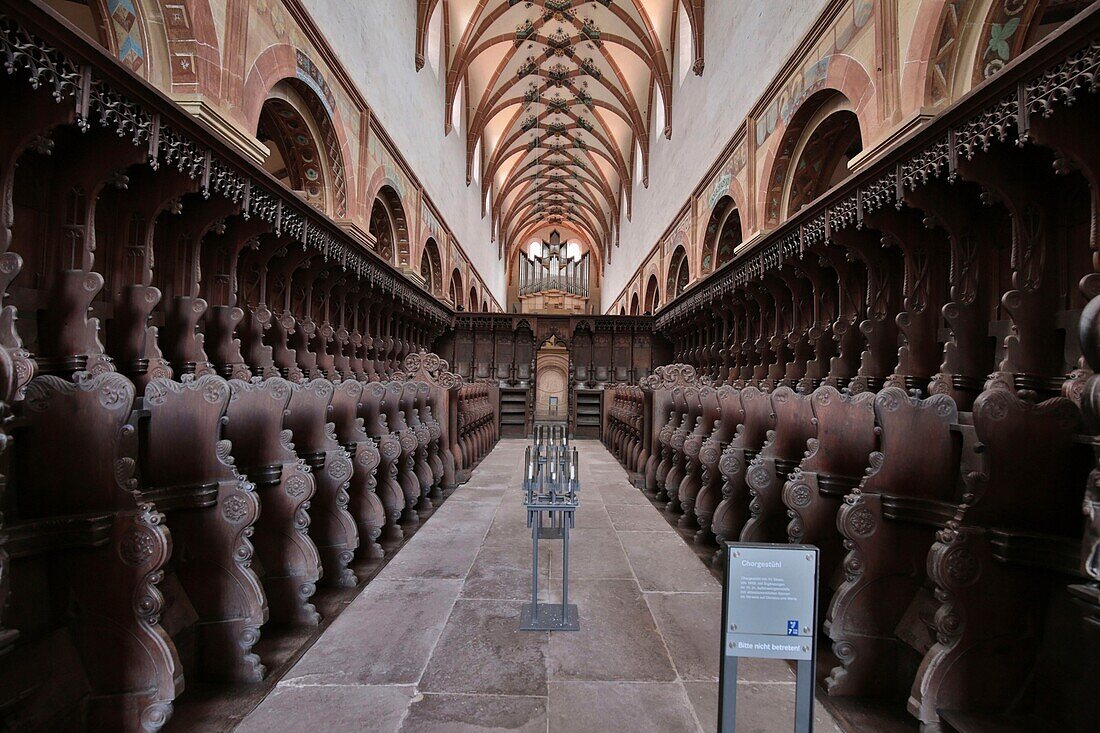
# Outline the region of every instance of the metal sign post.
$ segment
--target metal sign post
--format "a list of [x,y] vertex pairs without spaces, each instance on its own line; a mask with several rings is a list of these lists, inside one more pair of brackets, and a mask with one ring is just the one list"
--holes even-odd
[[813,733],[814,675],[816,656],[818,547],[809,545],[751,543],[727,543],[727,564],[723,594],[722,637],[723,650],[720,669],[719,733],[735,733],[736,715],[737,667],[740,657],[797,660],[794,733]]

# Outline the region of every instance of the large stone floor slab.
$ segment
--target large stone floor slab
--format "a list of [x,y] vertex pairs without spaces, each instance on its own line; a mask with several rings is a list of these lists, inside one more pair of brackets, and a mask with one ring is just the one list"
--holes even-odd
[[[341,615],[240,726],[239,731],[347,731],[473,733],[489,731],[670,733],[716,730],[721,589],[690,547],[629,480],[626,473],[597,441],[578,441],[583,485],[570,556],[570,600],[580,607],[580,632],[523,632],[518,629],[520,608],[530,595],[531,542],[519,486],[526,440],[504,440],[478,466],[469,482],[455,492]],[[791,730],[794,677],[786,663],[776,661],[744,660],[739,668],[738,728],[763,733]],[[562,553],[558,541],[540,542],[540,598],[561,601]],[[832,733],[836,725],[819,706],[816,730]]]

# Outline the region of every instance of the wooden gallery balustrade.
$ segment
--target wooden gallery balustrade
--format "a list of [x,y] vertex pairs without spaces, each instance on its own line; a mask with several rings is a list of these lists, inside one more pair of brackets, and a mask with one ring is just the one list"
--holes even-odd
[[615,387],[609,395],[604,436],[610,447],[685,533],[703,546],[726,540],[811,543],[821,548],[822,641],[818,678],[830,697],[884,698],[927,730],[1092,730],[1100,716],[1100,578],[1099,441],[1100,293],[1100,166],[1094,133],[1100,123],[1100,12],[1094,7],[759,241],[656,315],[656,327],[673,341],[677,364],[657,368],[639,387]]
[[12,4],[0,11],[0,96],[7,110],[0,131],[0,180],[4,227],[0,231],[0,405],[4,485],[0,542],[0,719],[10,729],[158,730],[167,720],[189,681],[252,683],[264,677],[264,660],[252,649],[268,626],[313,626],[321,619],[311,600],[320,583],[347,588],[362,581],[354,569],[391,552],[495,442],[497,429],[482,386],[465,386],[444,360],[423,350],[450,324],[452,314],[200,126],[188,114],[35,7]]

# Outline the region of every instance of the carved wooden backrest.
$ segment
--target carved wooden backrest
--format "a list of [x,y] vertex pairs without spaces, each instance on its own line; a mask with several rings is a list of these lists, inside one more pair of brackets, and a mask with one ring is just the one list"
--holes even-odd
[[673,412],[672,430],[674,436],[678,433],[682,434],[685,427],[685,423],[688,413],[688,402],[685,388],[681,387],[677,387],[672,390]]
[[400,404],[409,425],[416,435],[421,446],[426,446],[430,438],[430,434],[423,420],[423,416],[417,407],[418,383],[411,381],[405,381],[402,387],[402,395]]
[[[400,382],[392,381],[385,384],[386,391],[383,406],[388,419],[390,430],[394,432],[399,432],[410,429],[405,414],[401,408],[400,403],[404,390],[404,385]],[[473,397],[473,385],[471,387],[469,396]]]
[[230,442],[221,438],[223,420],[230,397],[230,389],[227,381],[215,375],[206,375],[187,382],[178,382],[164,378],[155,378],[145,389],[145,403],[150,415],[145,444],[143,471],[144,483],[150,487],[174,487],[202,485],[237,477],[229,461]]
[[912,398],[899,388],[891,387],[879,391],[874,400],[875,417],[880,433],[880,449],[871,454],[871,469],[859,487],[865,492],[916,498],[949,500],[955,497],[961,448],[960,441],[951,433],[950,426],[959,419],[955,402],[948,395],[935,395],[923,400]]
[[292,431],[294,444],[299,454],[319,453],[337,447],[334,436],[329,432],[331,405],[334,389],[332,382],[320,378],[293,385],[288,411],[286,426]]
[[741,400],[740,390],[728,385],[723,385],[715,392],[719,407],[718,428],[715,432],[718,440],[728,442],[734,435],[744,416]]
[[708,387],[706,387],[700,390],[700,396],[702,411],[702,426],[705,434],[710,434],[714,427],[720,415],[720,406],[718,394],[718,390]]
[[362,400],[366,385],[354,380],[345,380],[335,384],[331,405],[331,421],[335,424],[336,436],[338,442],[343,445],[347,445],[368,439],[363,420],[360,416],[360,404]]
[[385,383],[377,382],[371,382],[364,385],[360,406],[360,415],[364,420],[364,426],[367,433],[374,437],[380,437],[384,435],[388,435],[390,431],[383,405],[386,393]]
[[807,442],[816,432],[816,426],[813,421],[812,401],[809,395],[797,393],[788,386],[781,386],[770,393],[772,408],[775,418],[774,430],[768,434],[768,445],[761,451],[761,456],[792,461],[800,461],[807,449]]
[[417,388],[415,383],[408,381],[401,383],[401,392],[398,404],[400,408],[406,417],[406,421],[414,430],[419,422],[419,414],[415,411],[416,405],[416,400]]
[[291,384],[282,378],[275,377],[260,381],[229,380],[231,395],[228,408],[225,435],[232,444],[235,463],[243,470],[278,464],[293,460],[296,456],[290,446],[292,437],[283,425],[292,390]]
[[740,399],[744,417],[735,441],[738,447],[753,450],[759,450],[763,445],[766,439],[768,430],[774,427],[774,413],[769,395],[755,387],[750,386],[740,390]]
[[438,440],[442,433],[442,427],[436,414],[437,407],[432,406],[439,404],[439,399],[433,399],[433,388],[425,382],[416,382],[417,397],[416,404],[420,412],[420,418],[429,430],[431,440]]
[[405,356],[404,370],[394,374],[394,379],[400,382],[412,380],[438,386],[445,390],[453,390],[462,385],[462,377],[449,371],[450,364],[438,354],[427,351],[419,351]]
[[641,386],[648,391],[671,390],[676,387],[698,386],[702,381],[693,366],[686,364],[677,363],[658,367],[641,381]]
[[810,453],[800,466],[805,470],[817,472],[823,476],[849,477],[858,480],[868,465],[869,457],[876,445],[874,402],[875,393],[867,392],[851,395],[845,394],[830,386],[822,386],[812,394],[811,402],[817,426],[816,437],[810,440]]
[[975,400],[973,414],[975,431],[984,448],[982,452],[983,477],[971,486],[975,494],[966,513],[966,523],[1009,528],[1022,528],[1054,533],[1077,532],[1084,480],[1074,481],[1071,457],[1072,437],[1079,415],[1077,408],[1069,399],[1059,397],[1036,404],[1020,400],[1012,390],[998,386],[985,391]]
[[688,425],[689,429],[694,428],[695,424],[703,412],[703,404],[704,390],[714,392],[710,387],[702,386],[685,389],[685,399],[687,403],[687,411],[689,420]]
[[73,383],[54,376],[38,376],[28,384],[25,401],[28,428],[18,439],[18,481],[21,487],[17,494],[19,513],[24,519],[62,513],[80,513],[134,507],[135,501],[130,491],[136,488],[133,457],[120,454],[123,435],[133,430],[126,424],[134,403],[135,387],[127,378],[115,372],[106,372],[93,377],[79,371]]

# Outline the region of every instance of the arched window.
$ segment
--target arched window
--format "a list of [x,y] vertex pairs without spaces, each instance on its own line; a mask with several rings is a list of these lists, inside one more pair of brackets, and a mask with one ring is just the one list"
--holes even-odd
[[442,11],[443,3],[441,2],[436,5],[428,24],[426,46],[425,52],[429,63],[434,73],[438,75],[442,61]]
[[654,140],[660,139],[663,135],[666,126],[665,107],[662,93],[659,85],[655,82],[653,87],[652,102],[653,108],[650,117],[652,124],[652,136]]
[[481,312],[489,312],[490,308],[487,300],[483,300],[482,303]]
[[373,204],[368,229],[369,233],[376,239],[375,250],[381,258],[395,265],[409,265],[408,234],[405,213],[397,192],[391,186],[383,186]]
[[462,114],[465,103],[464,83],[460,82],[459,83],[451,110],[451,121],[452,131],[461,132]]
[[693,64],[692,59],[692,38],[691,25],[685,8],[682,3],[678,3],[677,18],[677,38],[676,42],[678,83],[682,84],[686,78]]
[[479,139],[475,145],[472,158],[472,181],[474,185],[480,185],[482,167],[481,156],[481,140]]
[[638,293],[634,293],[631,299],[630,309],[629,314],[635,316],[640,315],[639,308],[640,310]]
[[705,242],[701,269],[704,274],[717,270],[732,260],[737,246],[742,242],[742,234],[740,214],[732,197],[726,196],[718,201],[711,214],[705,234]]
[[326,108],[314,92],[301,81],[285,78],[273,87],[261,110],[256,136],[271,151],[262,165],[266,170],[318,209],[339,217],[347,215],[346,182],[340,145]]
[[478,297],[477,292],[475,287],[471,286],[469,293],[469,297],[468,302],[471,310],[476,308],[478,304]]

